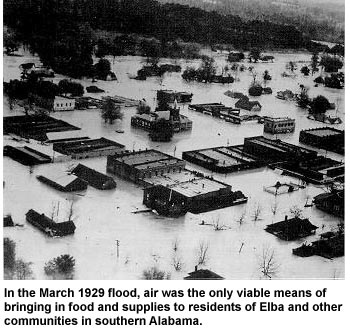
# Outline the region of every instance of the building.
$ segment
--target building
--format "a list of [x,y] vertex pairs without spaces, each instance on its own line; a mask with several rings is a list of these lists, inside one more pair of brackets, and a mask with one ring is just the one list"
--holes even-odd
[[79,178],[73,175],[61,174],[63,175],[55,176],[48,176],[38,175],[37,178],[40,181],[62,192],[66,192],[81,191],[86,190],[88,185],[87,182],[86,182]]
[[14,160],[24,165],[30,166],[42,164],[49,163],[52,161],[50,156],[47,155],[31,148],[26,146],[22,147],[15,147],[7,145],[5,146],[4,147],[4,156],[8,156]]
[[197,269],[197,266],[195,266],[195,271],[188,273],[188,276],[183,279],[186,280],[223,280],[225,279],[221,276],[207,269]]
[[207,103],[203,104],[192,104],[188,106],[189,109],[202,113],[210,115],[214,117],[220,117],[220,115],[229,113],[230,111],[235,110],[231,107],[227,107],[224,105],[220,103]]
[[53,143],[53,150],[61,154],[69,156],[73,159],[81,159],[85,158],[105,156],[115,154],[119,154],[125,152],[125,146],[116,142],[109,140],[105,138],[98,138],[100,139],[74,140],[70,140],[63,142]]
[[75,99],[61,96],[55,96],[53,104],[53,110],[54,112],[63,111],[71,111],[75,109]]
[[4,216],[3,219],[3,227],[13,227],[15,225],[13,221],[12,216],[8,214],[9,215]]
[[74,222],[72,221],[56,222],[49,218],[43,214],[40,214],[32,209],[30,209],[26,214],[26,220],[34,226],[46,234],[52,237],[60,237],[72,234],[74,233],[76,228]]
[[166,216],[177,217],[189,212],[197,214],[231,206],[247,202],[247,197],[240,191],[233,192],[230,185],[212,179],[201,177],[197,177],[190,180],[182,182],[175,182],[171,185],[156,185],[145,188],[144,193],[143,203],[148,207],[155,210],[160,214]]
[[107,172],[120,176],[128,180],[130,180],[136,183],[143,183],[145,178],[150,178],[154,176],[159,176],[171,173],[180,172],[185,169],[185,161],[155,150],[144,150],[141,151],[116,155],[111,155],[107,157]]
[[265,161],[261,161],[254,157],[244,153],[240,146],[224,146],[220,147],[197,150],[183,152],[182,157],[185,160],[205,168],[214,172],[224,173],[228,173],[260,167],[266,165]]
[[73,174],[88,184],[97,189],[104,190],[112,189],[116,188],[117,185],[113,178],[109,176],[103,174],[95,170],[85,166],[81,164],[78,164],[71,172],[71,174]]
[[344,190],[340,191],[334,190],[332,191],[327,193],[323,193],[318,195],[314,198],[314,203],[316,207],[328,213],[330,213],[336,216],[344,218],[345,201],[344,198]]
[[344,130],[340,130],[330,127],[322,127],[318,128],[304,130],[300,131],[299,140],[302,143],[313,146],[319,148],[335,152],[342,154],[344,154],[345,142],[345,134]]
[[157,93],[157,99],[159,102],[170,103],[175,103],[175,99],[178,103],[190,103],[192,100],[193,95],[192,93],[184,92],[178,92],[171,90],[158,90]]
[[247,96],[243,96],[235,103],[235,107],[241,109],[251,111],[260,111],[262,107],[260,103],[257,101],[250,101],[248,97]]
[[296,94],[295,94],[290,90],[286,89],[288,90],[282,91],[278,91],[276,97],[283,100],[295,100],[296,98]]
[[244,138],[244,150],[245,152],[270,163],[278,161],[296,160],[309,159],[315,159],[317,156],[317,152],[288,143],[284,142],[280,140],[274,140],[266,138],[262,136]]
[[312,224],[307,218],[303,219],[295,217],[290,219],[286,216],[284,221],[279,222],[268,225],[265,229],[268,232],[274,235],[283,240],[289,241],[294,240],[308,236],[315,233],[315,232],[318,227]]
[[22,116],[11,116],[3,118],[3,124],[4,134],[14,134],[20,136],[24,138],[31,138],[40,141],[45,141],[48,139],[46,134],[53,132],[60,132],[74,130],[80,130],[80,128],[74,126],[62,120],[59,120],[46,115],[26,115]]
[[137,114],[131,117],[131,126],[134,127],[140,128],[145,130],[150,131],[155,128],[157,120],[164,119],[170,123],[174,132],[178,132],[183,131],[192,130],[193,122],[187,117],[183,115],[179,114],[176,118],[171,116],[170,111],[159,111],[155,112],[152,112],[148,114],[144,113],[145,114]]
[[274,134],[285,133],[289,133],[294,132],[295,128],[295,119],[292,119],[288,117],[281,117],[275,118],[269,117],[265,117],[264,120],[264,132]]

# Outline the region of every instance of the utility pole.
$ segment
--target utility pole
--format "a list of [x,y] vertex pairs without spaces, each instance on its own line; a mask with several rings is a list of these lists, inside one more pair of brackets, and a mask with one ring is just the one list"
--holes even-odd
[[114,240],[116,241],[117,251],[117,258],[119,258],[119,251],[120,241],[118,240]]

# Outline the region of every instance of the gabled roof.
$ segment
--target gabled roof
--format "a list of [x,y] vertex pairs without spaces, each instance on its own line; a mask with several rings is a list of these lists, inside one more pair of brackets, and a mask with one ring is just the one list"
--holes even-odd
[[225,279],[221,276],[207,269],[199,269],[199,270],[188,273],[190,275],[186,277],[185,276],[184,280],[221,280]]

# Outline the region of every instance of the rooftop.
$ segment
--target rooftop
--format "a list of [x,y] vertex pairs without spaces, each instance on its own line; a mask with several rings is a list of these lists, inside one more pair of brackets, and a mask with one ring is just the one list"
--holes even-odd
[[151,163],[157,163],[161,162],[163,166],[163,164],[168,162],[168,164],[178,162],[183,160],[176,158],[156,150],[143,150],[137,152],[127,153],[119,155],[114,156],[114,159],[120,162],[122,162],[130,166],[137,167],[142,169],[146,166],[151,166]]
[[340,135],[344,133],[343,131],[326,127],[322,128],[318,128],[304,131],[310,135],[314,135],[319,137],[323,137],[333,135],[333,136],[338,135]]

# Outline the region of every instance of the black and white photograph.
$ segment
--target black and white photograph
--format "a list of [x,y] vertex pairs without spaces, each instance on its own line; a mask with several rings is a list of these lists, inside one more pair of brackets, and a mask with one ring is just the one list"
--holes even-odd
[[259,280],[316,279],[338,280],[345,278],[344,240],[345,136],[345,0],[3,0],[3,271],[5,280]]

